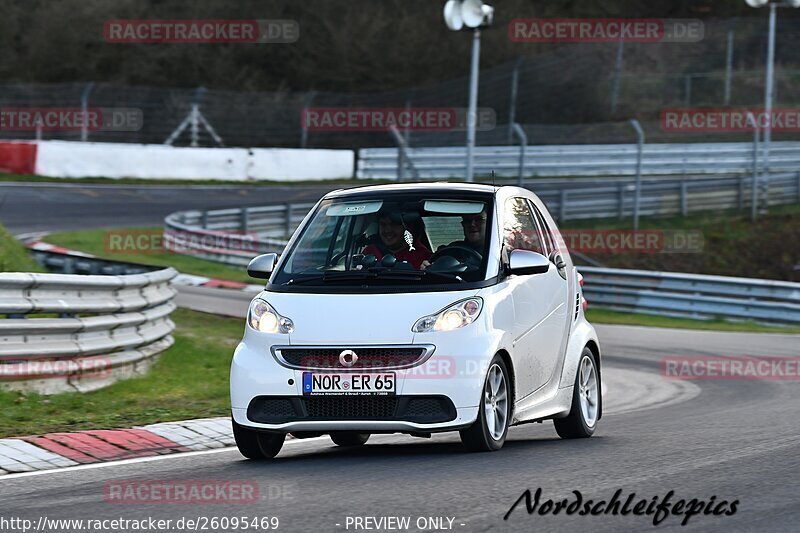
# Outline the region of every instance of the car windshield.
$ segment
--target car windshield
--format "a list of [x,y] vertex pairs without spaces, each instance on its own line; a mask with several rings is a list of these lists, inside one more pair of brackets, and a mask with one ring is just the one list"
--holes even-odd
[[484,280],[491,231],[487,230],[491,216],[491,197],[485,195],[466,198],[420,193],[356,199],[346,197],[324,200],[304,227],[272,281],[273,285],[326,285],[450,285]]

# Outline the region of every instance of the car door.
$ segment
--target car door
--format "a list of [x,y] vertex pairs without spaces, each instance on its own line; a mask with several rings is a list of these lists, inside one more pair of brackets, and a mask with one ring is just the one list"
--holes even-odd
[[[513,355],[520,399],[534,392],[549,382],[559,364],[563,340],[568,323],[567,282],[560,274],[555,264],[551,261],[549,270],[545,273],[530,275],[513,275],[508,278],[514,308],[513,345]],[[550,255],[544,235],[526,199],[521,197],[514,197],[506,200],[504,207],[503,239],[505,248],[508,253],[515,249],[530,250],[546,256]]]

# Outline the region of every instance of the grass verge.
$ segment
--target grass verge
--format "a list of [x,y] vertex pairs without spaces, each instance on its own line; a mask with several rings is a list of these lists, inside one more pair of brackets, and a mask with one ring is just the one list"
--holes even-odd
[[[643,218],[640,222],[640,230],[672,231],[699,231],[702,235],[702,249],[691,252],[672,252],[649,250],[645,253],[593,253],[591,249],[582,252],[609,268],[638,269],[792,281],[800,281],[800,245],[800,203],[770,208],[769,214],[759,216],[756,221],[750,221],[749,212],[704,212],[685,217]],[[570,221],[561,227],[575,231],[588,230],[588,235],[594,235],[593,230],[620,229],[628,232],[631,227],[631,219],[605,219],[601,220]]]
[[28,253],[24,246],[20,243],[0,224],[0,272],[43,272],[43,270]]
[[162,249],[158,238],[154,250],[127,251],[123,253],[111,251],[106,244],[108,234],[126,234],[131,233],[153,235],[161,234],[162,228],[158,227],[125,228],[92,230],[84,230],[52,233],[45,238],[46,242],[66,248],[91,254],[106,259],[159,266],[172,266],[182,273],[249,283],[256,283],[253,279],[248,276],[244,267],[234,267],[188,255],[177,254]]
[[768,333],[800,334],[800,326],[789,326],[785,327],[765,325],[753,321],[731,322],[720,319],[698,320],[687,318],[667,317],[636,313],[627,313],[598,308],[594,308],[590,306],[586,313],[587,318],[591,323],[604,324],[633,325],[650,327],[739,332]]
[[104,389],[88,393],[65,393],[47,396],[9,391],[0,391],[0,437],[21,436],[51,432],[96,429],[121,428],[166,421],[229,415],[229,369],[233,350],[241,338],[244,325],[242,320],[222,317],[180,309],[171,315],[176,324],[175,344],[161,356],[146,375],[118,382]]

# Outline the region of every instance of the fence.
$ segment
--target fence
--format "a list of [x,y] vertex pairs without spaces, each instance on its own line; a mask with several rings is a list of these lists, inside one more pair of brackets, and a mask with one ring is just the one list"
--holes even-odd
[[[754,152],[752,143],[738,142],[734,143],[694,143],[644,144],[642,156],[642,175],[733,174],[752,173]],[[549,176],[630,176],[635,174],[637,149],[635,144],[601,145],[529,146],[525,149],[525,163],[523,173],[524,177]],[[442,179],[464,176],[467,149],[463,147],[408,148],[407,156],[421,178]],[[475,174],[487,176],[493,171],[500,177],[517,177],[519,173],[520,148],[507,146],[484,146],[475,148],[474,155]],[[398,175],[398,148],[368,148],[359,150],[357,178],[395,180]],[[770,150],[770,171],[794,171],[800,168],[800,142],[772,142]]]
[[679,273],[611,269],[592,267],[578,267],[585,280],[584,293],[590,305],[620,311],[703,319],[717,318],[787,324],[800,324],[800,283]]
[[0,320],[0,382],[6,388],[37,391],[46,394],[71,390],[92,390],[106,386],[117,380],[145,372],[156,356],[173,344],[172,333],[175,327],[169,316],[176,306],[172,301],[175,293],[169,282],[178,274],[173,268],[131,275],[85,275],[22,273],[0,273],[0,310],[7,318]]
[[[304,109],[315,107],[360,108],[396,108],[467,107],[468,94],[467,77],[460,77],[469,62],[469,40],[458,34],[448,35],[442,43],[441,20],[428,20],[436,32],[420,32],[395,50],[380,50],[380,63],[365,82],[359,61],[350,66],[324,59],[314,48],[315,39],[301,39],[285,57],[286,50],[269,50],[275,65],[289,70],[252,69],[253,60],[248,54],[220,55],[214,47],[199,47],[188,58],[181,47],[136,48],[141,64],[136,78],[161,83],[176,83],[184,88],[118,85],[99,80],[83,83],[7,83],[0,85],[0,107],[131,108],[142,111],[141,128],[134,131],[44,131],[44,139],[161,144],[197,109],[227,146],[359,148],[366,146],[393,146],[389,133],[308,131],[300,124]],[[657,120],[661,108],[681,106],[759,106],[763,104],[766,16],[753,16],[733,20],[706,20],[703,40],[695,43],[508,43],[503,25],[489,29],[485,37],[479,85],[479,106],[495,110],[499,127],[478,135],[478,145],[511,144],[511,122],[523,124],[531,144],[625,142],[633,136],[624,120],[634,117],[640,120],[650,141],[695,138],[661,132]],[[775,75],[776,108],[800,104],[796,53],[800,24],[797,18],[780,16]],[[67,66],[75,79],[91,79],[97,62],[116,66],[126,57],[121,46],[105,46],[91,52],[96,61],[73,61]],[[404,133],[410,146],[463,145],[465,132],[442,133],[414,131]],[[66,65],[56,64],[61,54],[43,54],[42,61],[27,66],[26,79],[45,79]],[[240,87],[244,74],[250,87],[310,86],[340,87],[340,91],[232,90]],[[412,50],[440,49],[444,52],[425,58],[426,69],[407,70],[407,58],[416,56]],[[217,74],[206,78],[212,89],[187,88],[199,66]],[[199,146],[216,146],[216,142],[207,129],[198,127]],[[312,46],[303,70],[292,67],[303,46]],[[34,138],[37,133],[1,130],[0,138]],[[716,139],[748,140],[748,134],[720,133]],[[186,132],[175,140],[176,145],[189,145],[192,137]],[[162,65],[175,63],[186,67],[166,72]],[[339,51],[351,49],[352,44],[343,39]],[[776,133],[775,139],[797,138],[797,131],[791,137]],[[418,16],[408,20],[419,30]],[[395,31],[409,27],[398,21]],[[50,30],[46,37],[58,43]]]

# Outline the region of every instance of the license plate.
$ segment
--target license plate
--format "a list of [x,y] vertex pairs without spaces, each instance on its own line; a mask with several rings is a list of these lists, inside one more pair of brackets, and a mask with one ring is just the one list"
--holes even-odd
[[396,378],[395,373],[335,373],[321,373],[303,372],[303,395],[394,395],[396,388]]

